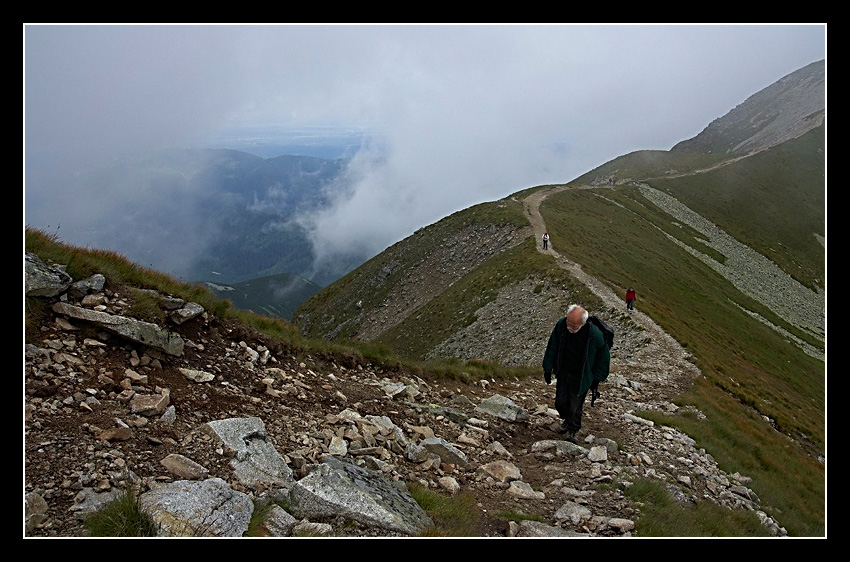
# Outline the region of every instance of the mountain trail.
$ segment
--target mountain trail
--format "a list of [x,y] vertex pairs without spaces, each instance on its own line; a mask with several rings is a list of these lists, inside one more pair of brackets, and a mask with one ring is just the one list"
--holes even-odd
[[[570,188],[566,186],[558,186],[550,189],[539,190],[527,197],[523,202],[525,214],[534,230],[538,251],[552,255],[558,264],[586,286],[603,301],[610,312],[624,310],[624,298],[599,280],[583,271],[580,265],[557,252],[551,239],[546,250],[542,250],[542,234],[547,231],[543,218],[539,211],[539,206],[546,197]],[[674,358],[674,363],[667,364],[664,369],[656,369],[660,381],[668,378],[664,374],[673,371],[692,377],[699,376],[699,371],[689,360],[690,356],[673,337],[668,334],[648,316],[635,309],[630,313],[630,317],[648,337],[650,344],[638,350],[630,364],[636,366],[642,362],[644,366],[655,364],[660,357],[666,362]],[[612,355],[612,371],[619,360]]]

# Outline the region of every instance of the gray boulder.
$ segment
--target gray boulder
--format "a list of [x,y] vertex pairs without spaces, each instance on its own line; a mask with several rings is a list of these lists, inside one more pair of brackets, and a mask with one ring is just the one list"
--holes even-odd
[[469,462],[467,457],[462,451],[458,450],[455,446],[443,439],[435,437],[422,440],[420,444],[424,449],[431,453],[438,455],[443,463],[458,465],[464,467],[468,466]]
[[150,516],[158,528],[158,536],[169,537],[240,537],[247,531],[254,508],[254,504],[248,495],[231,489],[224,480],[216,477],[198,482],[182,480],[166,484],[141,494],[139,501],[141,510]]
[[87,309],[62,302],[58,302],[53,305],[54,312],[91,323],[125,338],[162,351],[172,356],[183,356],[184,340],[177,334],[168,331],[155,324],[127,317]]
[[289,509],[298,518],[348,517],[369,527],[375,527],[415,537],[434,522],[408,492],[388,480],[381,474],[358,466],[349,461],[329,456],[324,462],[318,465],[306,476],[293,485],[289,494]]
[[232,455],[231,465],[238,480],[249,487],[261,484],[274,484],[286,487],[293,482],[292,469],[286,464],[285,460],[268,440],[264,422],[258,417],[243,417],[218,420],[206,423],[200,429],[219,441],[229,450],[227,454]]
[[37,255],[30,253],[25,253],[25,293],[27,297],[53,297],[64,293],[73,283],[73,278],[58,266],[45,264]]
[[476,408],[476,412],[485,413],[510,422],[522,421],[530,419],[528,413],[509,398],[496,394],[482,401]]

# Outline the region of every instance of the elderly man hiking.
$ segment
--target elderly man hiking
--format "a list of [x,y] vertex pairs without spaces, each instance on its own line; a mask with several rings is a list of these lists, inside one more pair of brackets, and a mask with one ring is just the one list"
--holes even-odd
[[557,322],[550,336],[543,360],[544,380],[549,385],[554,372],[556,379],[555,407],[563,420],[556,432],[568,435],[567,440],[576,443],[576,434],[581,428],[581,422],[584,401],[589,390],[608,377],[610,365],[610,351],[604,340],[602,332],[594,324],[587,321],[589,314],[583,307],[573,304],[568,307],[566,316]]

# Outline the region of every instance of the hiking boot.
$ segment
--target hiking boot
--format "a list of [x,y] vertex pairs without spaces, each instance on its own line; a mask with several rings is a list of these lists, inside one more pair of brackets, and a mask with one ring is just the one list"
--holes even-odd
[[556,430],[556,432],[560,434],[564,434],[568,432],[569,430],[567,420],[564,420],[559,426]]
[[572,443],[576,444],[578,443],[576,437],[576,431],[569,431],[566,440]]

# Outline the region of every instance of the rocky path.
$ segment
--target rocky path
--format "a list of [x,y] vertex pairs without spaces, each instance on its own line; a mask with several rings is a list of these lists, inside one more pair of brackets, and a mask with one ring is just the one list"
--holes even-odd
[[[611,372],[595,405],[587,404],[578,444],[567,443],[554,430],[559,420],[553,405],[554,389],[540,378],[480,382],[424,381],[412,373],[388,373],[363,364],[342,365],[322,360],[296,359],[289,350],[241,328],[198,318],[179,327],[189,346],[179,362],[139,357],[118,340],[97,341],[74,334],[79,329],[57,317],[42,325],[36,338],[27,338],[25,436],[27,502],[36,497],[45,509],[27,528],[27,536],[77,536],[83,534],[78,514],[87,493],[106,494],[124,487],[131,476],[147,489],[177,479],[161,462],[172,454],[188,458],[239,490],[256,494],[236,479],[225,455],[197,431],[198,423],[251,415],[265,421],[270,442],[286,457],[299,478],[329,454],[362,459],[365,451],[374,449],[373,468],[394,478],[446,492],[471,494],[481,514],[477,536],[632,536],[642,508],[630,500],[624,490],[639,478],[661,480],[679,502],[709,500],[730,508],[756,510],[770,534],[785,534],[779,524],[760,511],[759,499],[747,487],[748,477],[723,473],[711,456],[686,435],[640,417],[643,411],[677,411],[671,399],[685,391],[699,374],[677,342],[639,310],[626,316],[621,296],[550,246],[546,252],[604,301],[606,317],[625,317],[625,327],[618,327]],[[465,454],[464,465],[413,458],[410,451],[428,435],[447,441]],[[129,392],[145,395],[168,395],[177,415],[168,421],[134,413],[124,397]],[[341,414],[377,417],[396,428],[398,435],[353,447],[363,439]],[[536,192],[524,200],[524,208],[542,252],[541,237],[546,228],[539,211],[541,200],[568,187],[562,186]],[[526,415],[510,421],[487,413],[480,407],[497,396],[510,401]],[[95,301],[116,315],[125,313],[133,297],[105,292]],[[370,536],[375,530],[342,526],[328,531],[338,536]],[[216,372],[214,382],[188,381],[183,372],[212,370]]]

